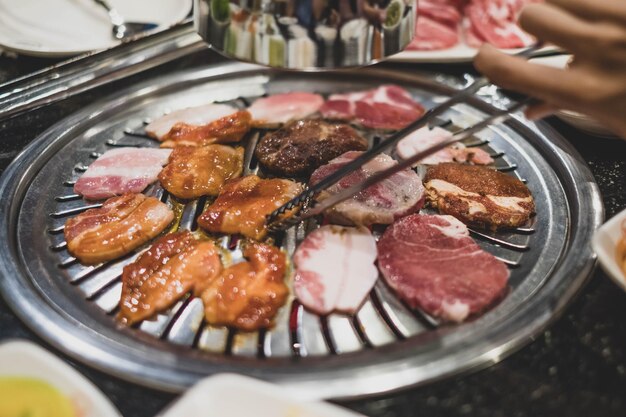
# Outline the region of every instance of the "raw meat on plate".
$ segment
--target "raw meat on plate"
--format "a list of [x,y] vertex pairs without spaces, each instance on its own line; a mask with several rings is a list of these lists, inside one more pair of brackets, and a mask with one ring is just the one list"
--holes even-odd
[[[325,213],[330,222],[348,225],[358,225],[389,224],[399,217],[416,212],[421,208],[424,202],[424,190],[420,178],[414,171],[407,169],[369,187],[355,196],[328,209]],[[378,172],[397,164],[398,163],[386,154],[379,154],[373,159],[321,193],[318,199],[322,200],[331,195],[362,181]],[[358,157],[363,152],[348,152],[319,168],[312,174],[310,184],[314,185],[340,168]]]
[[418,308],[433,317],[444,321],[461,322],[470,316],[480,313],[503,297],[507,289],[509,271],[505,264],[483,250],[470,238],[466,226],[452,216],[428,215],[410,215],[399,220],[388,228],[378,242],[378,264],[383,276],[388,284],[400,298],[413,308]]
[[305,307],[319,314],[328,314],[334,311],[353,313],[358,310],[377,280],[378,272],[374,264],[377,256],[376,242],[368,229],[325,225],[311,232],[298,247],[294,255],[294,263],[296,270],[294,281],[294,289],[296,296]]
[[97,200],[104,199],[129,192],[134,193],[139,193],[156,180],[159,173],[168,160],[171,150],[164,149],[134,148],[129,147],[110,150],[102,155],[88,167],[87,171],[77,180],[74,186],[74,191],[89,200]]

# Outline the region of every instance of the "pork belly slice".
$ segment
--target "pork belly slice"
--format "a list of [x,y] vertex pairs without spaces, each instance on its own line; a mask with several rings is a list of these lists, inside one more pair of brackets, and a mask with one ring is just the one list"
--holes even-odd
[[449,49],[455,46],[459,43],[459,39],[458,30],[456,24],[449,25],[438,20],[425,16],[419,16],[420,10],[418,7],[418,15],[416,22],[415,36],[407,46],[405,50],[412,51],[433,51]]
[[378,265],[387,283],[401,299],[413,308],[418,308],[433,317],[447,322],[461,322],[470,316],[481,313],[506,294],[509,271],[505,264],[483,250],[470,238],[466,226],[452,216],[430,215],[410,215],[399,220],[388,228],[378,242]]
[[251,127],[251,114],[245,110],[241,111],[234,107],[222,104],[208,104],[200,106],[178,110],[158,118],[145,127],[147,135],[162,142],[162,147],[190,146],[201,146],[213,143],[227,143],[240,141]]
[[97,200],[104,199],[129,192],[134,193],[139,193],[156,180],[162,166],[166,164],[171,151],[166,149],[136,148],[127,147],[110,150],[106,152],[90,165],[87,170],[76,182],[74,186],[74,191],[89,200]]
[[271,327],[273,319],[280,308],[287,299],[289,291],[284,281],[286,272],[286,255],[277,248],[266,244],[253,243],[244,247],[243,254],[247,260],[233,265],[227,268],[205,288],[201,296],[204,304],[205,312],[205,317],[208,323],[215,325],[224,325],[247,331],[251,331]]
[[[453,134],[447,130],[437,127],[430,129],[425,126],[412,133],[403,139],[397,144],[396,151],[398,156],[402,159],[407,159],[418,153],[423,151],[430,147],[442,142],[446,141],[452,138]],[[421,164],[428,165],[435,165],[441,163],[447,162],[470,163],[478,165],[489,165],[495,162],[488,153],[481,149],[477,148],[467,148],[461,143],[456,143],[442,150],[419,161],[414,166]]]
[[329,97],[320,110],[324,118],[339,120],[350,121],[369,128],[389,130],[397,130],[403,128],[423,115],[425,111],[423,107],[413,99],[409,92],[396,85],[384,85],[375,89],[348,93],[334,94]]
[[218,250],[212,242],[207,240],[197,240],[188,230],[163,236],[156,240],[148,250],[139,256],[136,261],[124,267],[122,278],[122,293],[119,305],[120,309],[117,317],[120,322],[130,325],[151,317],[156,313],[167,309],[191,290],[197,295],[222,273],[222,266]]
[[194,199],[204,195],[213,196],[218,195],[227,180],[239,177],[243,171],[244,148],[240,147],[235,148],[224,145],[209,145],[200,147],[194,147],[184,146],[176,147],[170,156],[168,165],[164,168],[158,176],[160,183],[168,192],[181,199]]
[[298,247],[293,257],[296,270],[294,285],[295,295],[304,306],[317,313],[323,315],[336,311],[352,314],[358,310],[377,280],[378,271],[374,264],[377,257],[376,242],[368,229],[326,225],[310,233]]
[[452,163],[444,163],[428,168],[424,181],[426,196],[428,204],[443,214],[449,214],[468,224],[494,230],[504,228],[512,228],[524,225],[534,213],[535,209],[534,200],[527,186],[516,178],[489,168],[481,166],[464,165]]
[[316,113],[324,103],[323,97],[317,94],[302,92],[288,92],[290,93],[277,94],[258,99],[248,108],[248,112],[252,115],[252,122],[253,126],[267,128],[276,127],[291,121],[304,119]]
[[[397,218],[416,212],[424,205],[424,189],[420,178],[414,171],[407,169],[369,187],[360,193],[345,201],[327,210],[325,214],[330,222],[345,225],[360,225],[369,226],[375,224],[390,224]],[[391,157],[385,154],[379,154],[374,159],[348,175],[337,183],[327,189],[318,196],[318,200],[322,200],[370,177],[376,173],[397,164]],[[330,163],[319,168],[312,174],[310,182],[313,186],[319,182],[362,154],[362,152],[348,152],[334,159]]]
[[111,198],[105,201],[102,207],[88,210],[65,222],[64,234],[69,252],[85,265],[92,265],[118,258],[131,252],[158,235],[171,223],[174,217],[174,213],[168,206],[157,199],[140,194],[127,193],[121,196]]
[[257,240],[264,238],[267,233],[265,222],[268,215],[301,192],[303,188],[301,184],[285,179],[262,179],[255,175],[251,175],[230,181],[225,184],[219,196],[198,219],[198,225],[209,232],[229,234],[239,234]]
[[345,124],[330,123],[320,120],[303,120],[293,122],[286,125],[280,130],[269,133],[263,137],[256,148],[255,153],[259,161],[264,168],[279,175],[291,177],[301,177],[310,175],[315,169],[347,151],[354,150],[366,150],[368,145],[366,140],[351,127]]

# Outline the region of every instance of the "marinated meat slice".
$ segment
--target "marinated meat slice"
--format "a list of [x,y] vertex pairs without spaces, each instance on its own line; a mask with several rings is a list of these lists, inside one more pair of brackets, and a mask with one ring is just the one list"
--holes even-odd
[[491,229],[508,228],[518,227],[526,223],[534,212],[535,207],[533,198],[529,190],[520,180],[492,169],[481,166],[464,165],[452,163],[444,163],[428,168],[424,181],[428,203],[442,214],[450,214],[465,223]]
[[415,102],[409,92],[396,85],[384,85],[375,89],[363,91],[331,95],[322,107],[320,111],[325,118],[355,122],[369,128],[391,130],[401,129],[422,116],[425,110],[419,103]]
[[466,29],[466,35],[468,42],[471,46],[479,46],[480,43],[487,42],[499,48],[518,48],[530,45],[534,40],[531,36],[524,32],[517,24],[517,16],[522,7],[526,4],[537,1],[521,0],[472,0],[465,10],[469,23]]
[[290,123],[279,130],[268,134],[261,139],[255,151],[257,157],[262,166],[276,174],[291,177],[308,176],[317,168],[345,152],[352,150],[366,150],[368,145],[367,141],[350,126],[343,124],[328,123],[321,120],[305,120]]
[[162,170],[158,177],[162,186],[169,192],[180,199],[193,199],[204,195],[217,196],[227,180],[239,177],[243,170],[244,149],[240,147],[234,148],[223,145],[208,145],[200,147],[192,147],[186,146],[176,147],[170,156],[168,165]]
[[79,260],[82,264],[91,265],[115,259],[129,253],[158,235],[172,222],[174,215],[167,205],[154,198],[139,194],[128,193],[121,196],[111,198],[105,201],[102,207],[88,210],[68,220],[65,224],[64,232],[69,252]]
[[284,282],[286,271],[286,256],[277,248],[267,245],[255,243],[244,247],[243,254],[248,261],[235,264],[225,269],[220,276],[211,282],[202,294],[205,310],[205,317],[208,323],[215,325],[224,325],[248,331],[271,327],[274,316],[287,299],[289,290]]
[[324,315],[336,311],[352,314],[358,310],[377,280],[378,272],[374,264],[377,256],[376,242],[368,229],[327,225],[313,231],[302,242],[294,254],[294,262],[296,269],[294,288],[296,296],[304,306],[317,313]]
[[186,294],[193,290],[197,295],[222,273],[222,266],[218,250],[211,241],[195,239],[190,231],[183,231],[163,236],[155,241],[153,245],[134,262],[124,267],[122,278],[122,293],[119,305],[118,319],[123,323],[130,325],[150,317],[159,312],[168,308]]
[[134,193],[139,193],[156,180],[158,174],[167,161],[172,150],[143,148],[118,148],[106,152],[90,165],[87,170],[76,182],[74,186],[74,191],[89,200],[95,200],[104,199],[129,192]]
[[323,97],[317,94],[302,92],[291,92],[289,93],[277,94],[264,98],[257,99],[248,109],[252,117],[252,125],[260,127],[275,127],[294,120],[298,120],[306,118],[315,113],[320,109],[324,102]]
[[257,176],[252,175],[228,182],[223,188],[219,196],[198,219],[198,225],[209,232],[231,234],[240,234],[258,240],[262,239],[267,233],[265,225],[266,216],[298,194],[302,191],[302,186],[295,182],[284,179],[262,179]]
[[[396,148],[397,155],[403,159],[407,159],[416,154],[436,144],[452,139],[452,133],[444,129],[437,127],[430,129],[426,126],[414,132],[400,141]],[[471,163],[478,165],[487,165],[495,163],[488,153],[481,149],[477,148],[467,148],[461,143],[456,143],[434,154],[423,159],[416,164],[433,165],[446,162]]]
[[148,135],[162,142],[162,147],[188,146],[201,146],[214,143],[227,143],[239,141],[249,130],[251,126],[251,116],[249,112],[239,110],[231,106],[220,104],[209,104],[175,111],[159,118],[147,125],[145,130]]
[[[326,215],[331,222],[348,225],[356,225],[389,224],[398,218],[418,211],[424,203],[424,190],[420,177],[413,171],[408,169],[395,174],[383,181],[376,183],[350,199],[338,204],[326,211]],[[342,190],[362,181],[378,172],[397,164],[398,163],[386,154],[380,154],[372,160],[348,175],[334,185],[326,189],[317,199],[322,200]],[[313,186],[349,162],[357,158],[363,152],[348,152],[333,160],[328,164],[321,167],[312,174],[310,182]]]
[[388,228],[378,242],[378,265],[387,283],[409,306],[420,309],[431,316],[445,321],[460,322],[471,316],[482,312],[505,295],[509,273],[505,265],[490,254],[484,251],[469,237],[467,227],[451,216],[428,215],[410,215],[399,220]]

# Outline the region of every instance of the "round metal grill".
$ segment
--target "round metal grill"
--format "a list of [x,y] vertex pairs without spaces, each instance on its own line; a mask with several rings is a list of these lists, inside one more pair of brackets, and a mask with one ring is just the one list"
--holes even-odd
[[[381,392],[427,381],[494,361],[541,329],[582,285],[594,262],[586,243],[603,216],[597,188],[589,172],[557,135],[542,132],[520,121],[492,128],[467,141],[466,146],[480,146],[494,157],[497,169],[524,180],[536,199],[537,215],[526,227],[499,233],[470,230],[477,243],[511,267],[510,292],[504,300],[485,315],[462,325],[441,325],[423,312],[408,309],[380,279],[359,311],[353,316],[336,314],[320,317],[306,310],[292,297],[280,311],[273,328],[255,333],[208,325],[203,319],[202,301],[189,295],[167,311],[132,328],[121,327],[114,319],[120,297],[122,268],[136,258],[141,250],[123,259],[85,268],[67,252],[62,229],[67,219],[95,206],[73,193],[72,186],[91,161],[110,148],[122,146],[155,147],[159,144],[143,135],[145,122],[171,110],[216,101],[244,107],[261,95],[305,89],[323,94],[370,88],[385,83],[400,83],[428,107],[453,90],[430,79],[382,70],[314,74],[276,73],[250,65],[232,64],[167,76],[118,94],[59,123],[36,140],[7,171],[0,186],[4,200],[1,208],[2,236],[9,245],[0,251],[4,276],[1,286],[4,296],[22,318],[46,339],[79,359],[118,376],[163,389],[180,390],[204,375],[225,371],[238,372],[285,384],[309,386],[316,397],[346,397]],[[172,206],[180,214],[179,229],[196,230],[196,218],[211,201],[205,198],[181,204],[155,183],[144,192]],[[496,109],[478,100],[453,108],[440,123],[452,131],[466,126]],[[291,255],[301,240],[318,224],[311,220],[276,238],[276,243]],[[246,148],[244,174],[265,175],[252,154],[263,131],[254,130],[241,142]],[[217,242],[231,253],[230,262],[241,260],[240,241],[226,236]],[[365,131],[370,144],[385,137]]]

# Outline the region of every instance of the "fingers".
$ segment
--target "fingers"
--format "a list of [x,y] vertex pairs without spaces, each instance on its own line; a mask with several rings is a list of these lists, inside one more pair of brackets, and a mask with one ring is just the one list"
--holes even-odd
[[572,52],[578,52],[588,47],[588,40],[594,37],[598,29],[594,25],[571,14],[555,6],[544,4],[531,4],[523,9],[519,18],[519,23],[522,28],[542,41],[552,43],[564,48]]
[[540,103],[528,106],[525,112],[526,117],[530,120],[538,120],[551,115],[559,109],[554,106],[547,103]]
[[477,70],[484,74],[494,83],[504,88],[509,89],[543,100],[554,106],[571,108],[572,105],[577,105],[584,101],[585,93],[589,88],[571,71],[563,70],[542,65],[529,63],[520,58],[507,55],[500,52],[488,45],[483,45],[475,59],[474,63]]
[[626,3],[622,0],[547,0],[547,2],[565,10],[583,19],[596,21],[600,20],[613,22],[617,23],[626,24]]

